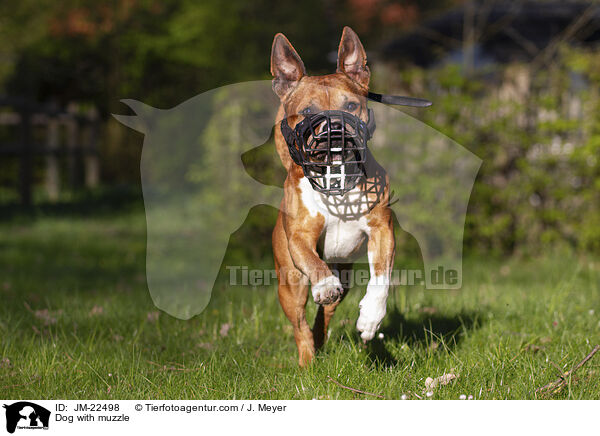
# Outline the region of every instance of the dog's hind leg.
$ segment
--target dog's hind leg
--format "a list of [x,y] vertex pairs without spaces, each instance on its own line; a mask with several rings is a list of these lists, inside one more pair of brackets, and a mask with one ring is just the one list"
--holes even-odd
[[273,234],[273,246],[276,271],[278,279],[278,292],[279,300],[285,314],[292,324],[295,339],[298,350],[300,366],[305,366],[313,360],[315,351],[313,334],[306,319],[305,307],[307,302],[309,289],[308,278],[299,270],[295,266],[289,253],[287,242],[281,219],[279,215]]
[[335,312],[337,306],[344,298],[346,296],[350,286],[350,280],[353,267],[351,263],[346,264],[334,264],[330,265],[330,269],[337,275],[341,282],[343,287],[343,292],[341,298],[337,301],[331,304],[319,305],[313,329],[313,333],[315,349],[320,349],[326,341],[328,337],[328,329],[329,323]]

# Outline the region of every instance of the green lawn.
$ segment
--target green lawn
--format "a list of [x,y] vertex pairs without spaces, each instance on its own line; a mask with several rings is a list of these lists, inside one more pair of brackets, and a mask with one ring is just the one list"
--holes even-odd
[[[330,380],[391,399],[425,397],[425,379],[451,373],[459,376],[453,383],[433,389],[432,399],[458,399],[462,394],[479,399],[536,399],[535,389],[557,378],[558,367],[567,372],[600,342],[600,261],[561,254],[539,260],[505,260],[470,259],[465,264],[463,289],[455,292],[426,291],[419,288],[397,288],[390,297],[382,337],[363,347],[354,328],[362,289],[354,289],[340,307],[332,323],[331,338],[311,368],[300,370],[290,325],[279,306],[274,287],[256,289],[218,286],[207,309],[194,319],[182,322],[156,310],[145,285],[145,220],[141,208],[92,218],[81,215],[64,218],[49,216],[28,220],[14,218],[0,223],[0,399],[136,399],[346,399],[375,397],[351,392]],[[565,388],[551,398],[600,399],[600,354],[577,371]],[[314,315],[314,304],[309,303],[310,318]]]

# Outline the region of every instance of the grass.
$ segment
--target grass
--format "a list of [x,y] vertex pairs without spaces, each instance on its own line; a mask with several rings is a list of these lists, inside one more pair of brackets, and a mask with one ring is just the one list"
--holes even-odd
[[[434,389],[432,399],[457,399],[463,394],[479,399],[536,399],[535,389],[557,378],[558,368],[567,372],[600,341],[600,261],[564,255],[533,260],[517,259],[510,260],[470,259],[465,263],[463,290],[448,292],[428,291],[418,288],[397,288],[390,297],[382,337],[364,347],[354,328],[362,289],[354,289],[340,307],[332,323],[330,340],[311,368],[299,370],[291,328],[278,303],[275,288],[217,287],[205,312],[191,320],[182,321],[155,310],[145,284],[145,222],[142,209],[135,209],[115,215],[39,216],[32,220],[15,219],[0,223],[0,398],[13,399],[347,399],[375,397],[350,392],[330,380],[391,399],[425,397],[425,380],[451,372],[459,376],[453,383]],[[572,377],[566,389],[551,398],[600,399],[600,357],[596,356]],[[315,314],[314,304],[309,303],[310,318]]]

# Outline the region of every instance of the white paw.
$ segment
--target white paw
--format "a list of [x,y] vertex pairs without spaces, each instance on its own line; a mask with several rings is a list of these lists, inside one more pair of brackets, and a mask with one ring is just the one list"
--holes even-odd
[[339,279],[336,276],[332,275],[321,280],[312,286],[312,292],[314,300],[317,304],[329,304],[337,302],[341,297],[343,293],[343,287]]
[[366,295],[361,301],[359,305],[360,313],[356,326],[357,330],[361,333],[361,338],[365,341],[371,340],[380,326],[383,319],[386,313],[386,299],[376,298],[369,298]]

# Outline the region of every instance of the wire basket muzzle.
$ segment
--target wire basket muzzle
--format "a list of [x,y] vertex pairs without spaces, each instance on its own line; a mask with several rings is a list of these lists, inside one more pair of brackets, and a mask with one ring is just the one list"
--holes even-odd
[[349,113],[341,111],[324,111],[306,118],[297,127],[297,133],[301,143],[300,148],[301,162],[305,175],[309,180],[314,189],[330,195],[340,195],[354,188],[364,174],[364,164],[366,159],[367,141],[369,137],[369,132],[365,123],[357,117]]

